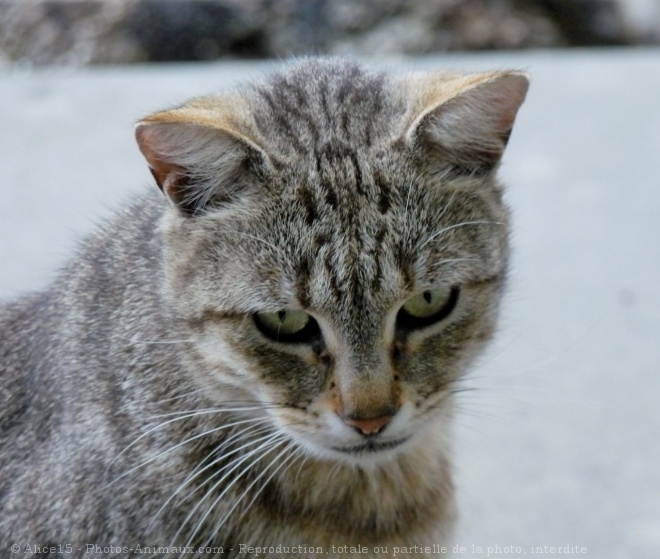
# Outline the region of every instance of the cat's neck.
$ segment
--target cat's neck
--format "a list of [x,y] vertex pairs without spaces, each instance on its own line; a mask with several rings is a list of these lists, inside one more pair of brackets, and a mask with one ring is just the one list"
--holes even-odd
[[269,486],[254,503],[268,525],[281,524],[296,525],[300,541],[314,541],[327,548],[340,543],[336,534],[344,534],[346,542],[361,542],[369,548],[388,543],[399,546],[410,545],[411,541],[432,544],[438,541],[446,541],[447,527],[452,525],[454,513],[453,490],[447,445],[435,434],[429,433],[429,437],[421,437],[420,443],[410,450],[376,466],[358,466],[304,457],[295,458],[273,478]]

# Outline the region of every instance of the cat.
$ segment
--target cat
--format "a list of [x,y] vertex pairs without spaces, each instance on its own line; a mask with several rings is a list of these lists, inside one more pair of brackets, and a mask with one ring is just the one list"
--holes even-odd
[[449,543],[456,516],[451,473],[450,429],[453,399],[466,372],[493,333],[507,271],[509,218],[496,172],[529,83],[526,75],[513,71],[467,74],[451,72],[398,74],[342,59],[301,59],[257,82],[147,116],[135,126],[137,142],[157,183],[88,239],[49,289],[6,304],[0,309],[0,548],[71,557],[127,557],[145,548],[163,557],[184,557],[203,547],[202,555],[222,557],[384,557],[431,557]]

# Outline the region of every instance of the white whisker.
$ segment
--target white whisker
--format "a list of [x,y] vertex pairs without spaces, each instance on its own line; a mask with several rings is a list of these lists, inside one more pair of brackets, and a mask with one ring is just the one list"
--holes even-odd
[[[224,488],[198,522],[188,541],[187,546],[194,537],[210,513],[220,500],[240,479],[253,465],[257,463],[261,457],[267,454],[280,443],[283,436],[279,433],[275,433],[265,439],[259,447],[247,453],[234,463],[230,469],[224,472],[221,470],[216,475],[223,473],[222,477],[218,480],[207,490],[205,494],[189,512],[187,516],[173,537],[171,546],[173,546],[181,532],[184,526],[188,524],[195,513],[205,500],[235,471],[245,462],[256,454],[258,454],[257,458]],[[210,476],[209,481],[214,477],[216,476]]]
[[[129,475],[135,471],[173,451],[182,446],[207,435],[247,423],[264,423],[270,420],[264,418],[252,418],[238,421],[222,425],[213,429],[208,430],[184,440],[141,463],[129,469],[107,484],[105,488],[115,483],[119,480]],[[170,421],[164,423],[172,423]]]
[[458,190],[454,189],[451,196],[449,200],[440,213],[437,218],[437,222],[440,223],[445,214],[448,210],[451,205],[452,204]]
[[191,343],[195,341],[194,339],[182,339],[180,340],[130,340],[134,343],[142,345],[165,345],[187,343]]
[[[217,533],[234,511],[240,504],[257,482],[266,475],[271,467],[280,457],[291,449],[296,444],[292,441],[287,445],[265,466],[260,474],[254,479],[237,499],[234,504],[216,526],[213,535]],[[253,498],[246,507],[246,511],[248,510],[274,476],[293,458],[296,458],[300,455],[297,453],[292,453],[285,458],[266,480],[262,484],[260,488],[255,494]],[[212,508],[217,504],[217,500],[213,503]]]
[[116,339],[119,338],[129,342],[136,345],[166,345],[186,343],[191,343],[195,341],[193,338],[188,339],[156,340],[143,340],[138,338],[137,334],[130,337],[119,334],[116,334],[112,337]]
[[435,239],[439,236],[451,230],[461,227],[471,225],[504,225],[504,223],[500,222],[484,220],[477,220],[473,221],[468,221],[448,226],[436,232],[430,236],[420,245],[418,250],[423,249],[427,244]]
[[417,182],[413,180],[411,180],[408,186],[408,192],[407,194],[405,207],[404,214],[408,216],[409,210],[409,205],[412,191],[413,185],[417,184]]
[[437,262],[437,265],[441,265],[451,263],[457,262],[476,261],[480,261],[480,259],[476,258],[456,258],[454,259],[447,259]]
[[281,248],[268,241],[264,239],[248,233],[234,230],[227,232],[229,234],[238,235],[255,240],[262,243],[266,245],[272,249],[278,254],[283,255]]
[[294,481],[298,483],[302,470],[302,469],[309,459],[310,457],[301,446],[297,450],[298,452],[303,458],[298,469],[295,476],[294,477]]
[[249,406],[224,408],[215,407],[213,408],[204,408],[196,410],[193,412],[184,410],[184,411],[171,412],[150,416],[149,419],[160,419],[175,416],[183,416],[190,417],[196,415],[200,415],[218,413],[227,413],[249,411],[262,410],[267,409],[268,405],[255,405],[253,404]]
[[165,414],[161,417],[168,417],[172,415],[179,416],[154,426],[138,437],[121,451],[108,465],[108,470],[112,465],[112,464],[142,439],[157,430],[165,426],[174,422],[179,421],[198,416],[198,415],[213,414],[232,411],[246,411],[246,408],[234,409],[210,408],[208,409],[204,409],[191,411],[175,412],[169,414]]
[[163,403],[170,402],[176,400],[182,399],[201,392],[204,392],[206,389],[202,387],[180,395],[174,396],[157,401],[151,405],[158,405]]
[[[155,520],[175,497],[193,481],[206,471],[214,466],[220,461],[240,452],[251,445],[259,443],[267,439],[269,437],[256,437],[265,432],[271,433],[272,428],[269,426],[246,433],[245,429],[233,435],[223,442],[221,446],[214,450],[209,456],[219,453],[232,442],[238,438],[252,437],[249,441],[235,449],[216,458],[204,466],[204,460],[195,468],[177,488],[170,497],[166,500],[153,517],[148,526],[149,529]],[[196,488],[181,499],[184,503],[194,492]]]
[[[200,471],[204,471],[230,456],[240,452],[253,444],[263,442],[274,433],[271,425],[249,431],[245,429],[236,433],[223,442],[219,447],[210,452],[206,459],[213,457],[213,455],[218,455]],[[223,452],[237,439],[243,439],[250,436],[247,442],[229,452]],[[226,470],[231,464],[220,469],[205,481],[207,481],[211,479]],[[183,483],[186,484],[192,480],[192,476],[188,476],[188,479]],[[267,433],[267,436],[261,437],[262,433]],[[199,465],[203,466],[203,463]]]

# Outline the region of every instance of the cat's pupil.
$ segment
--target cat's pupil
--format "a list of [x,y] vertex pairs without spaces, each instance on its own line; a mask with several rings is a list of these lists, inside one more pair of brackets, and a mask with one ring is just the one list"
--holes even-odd
[[404,334],[411,331],[421,329],[441,321],[448,317],[453,311],[457,303],[460,290],[458,286],[453,286],[451,289],[445,289],[427,290],[409,299],[400,309],[397,315],[397,327],[399,334]]
[[256,313],[253,316],[254,323],[261,332],[263,334],[271,340],[281,343],[306,343],[310,344],[319,342],[322,338],[318,324],[309,314],[304,311],[294,310],[279,310],[279,311]]

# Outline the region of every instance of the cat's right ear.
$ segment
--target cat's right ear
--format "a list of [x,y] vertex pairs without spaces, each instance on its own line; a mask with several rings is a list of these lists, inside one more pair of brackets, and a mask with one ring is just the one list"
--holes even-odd
[[254,186],[255,176],[269,166],[269,160],[264,151],[242,131],[235,118],[229,117],[228,111],[221,111],[215,104],[212,108],[184,107],[151,115],[137,123],[135,132],[138,145],[147,162],[157,184],[184,215],[195,215],[211,208],[224,207],[237,200]]
[[450,168],[469,174],[487,172],[495,168],[499,162],[506,146],[518,111],[525,98],[529,83],[526,74],[511,71],[467,75],[445,74],[421,76],[408,82],[417,103],[412,112],[412,118],[405,135],[405,142],[415,150],[422,150],[431,164]]

